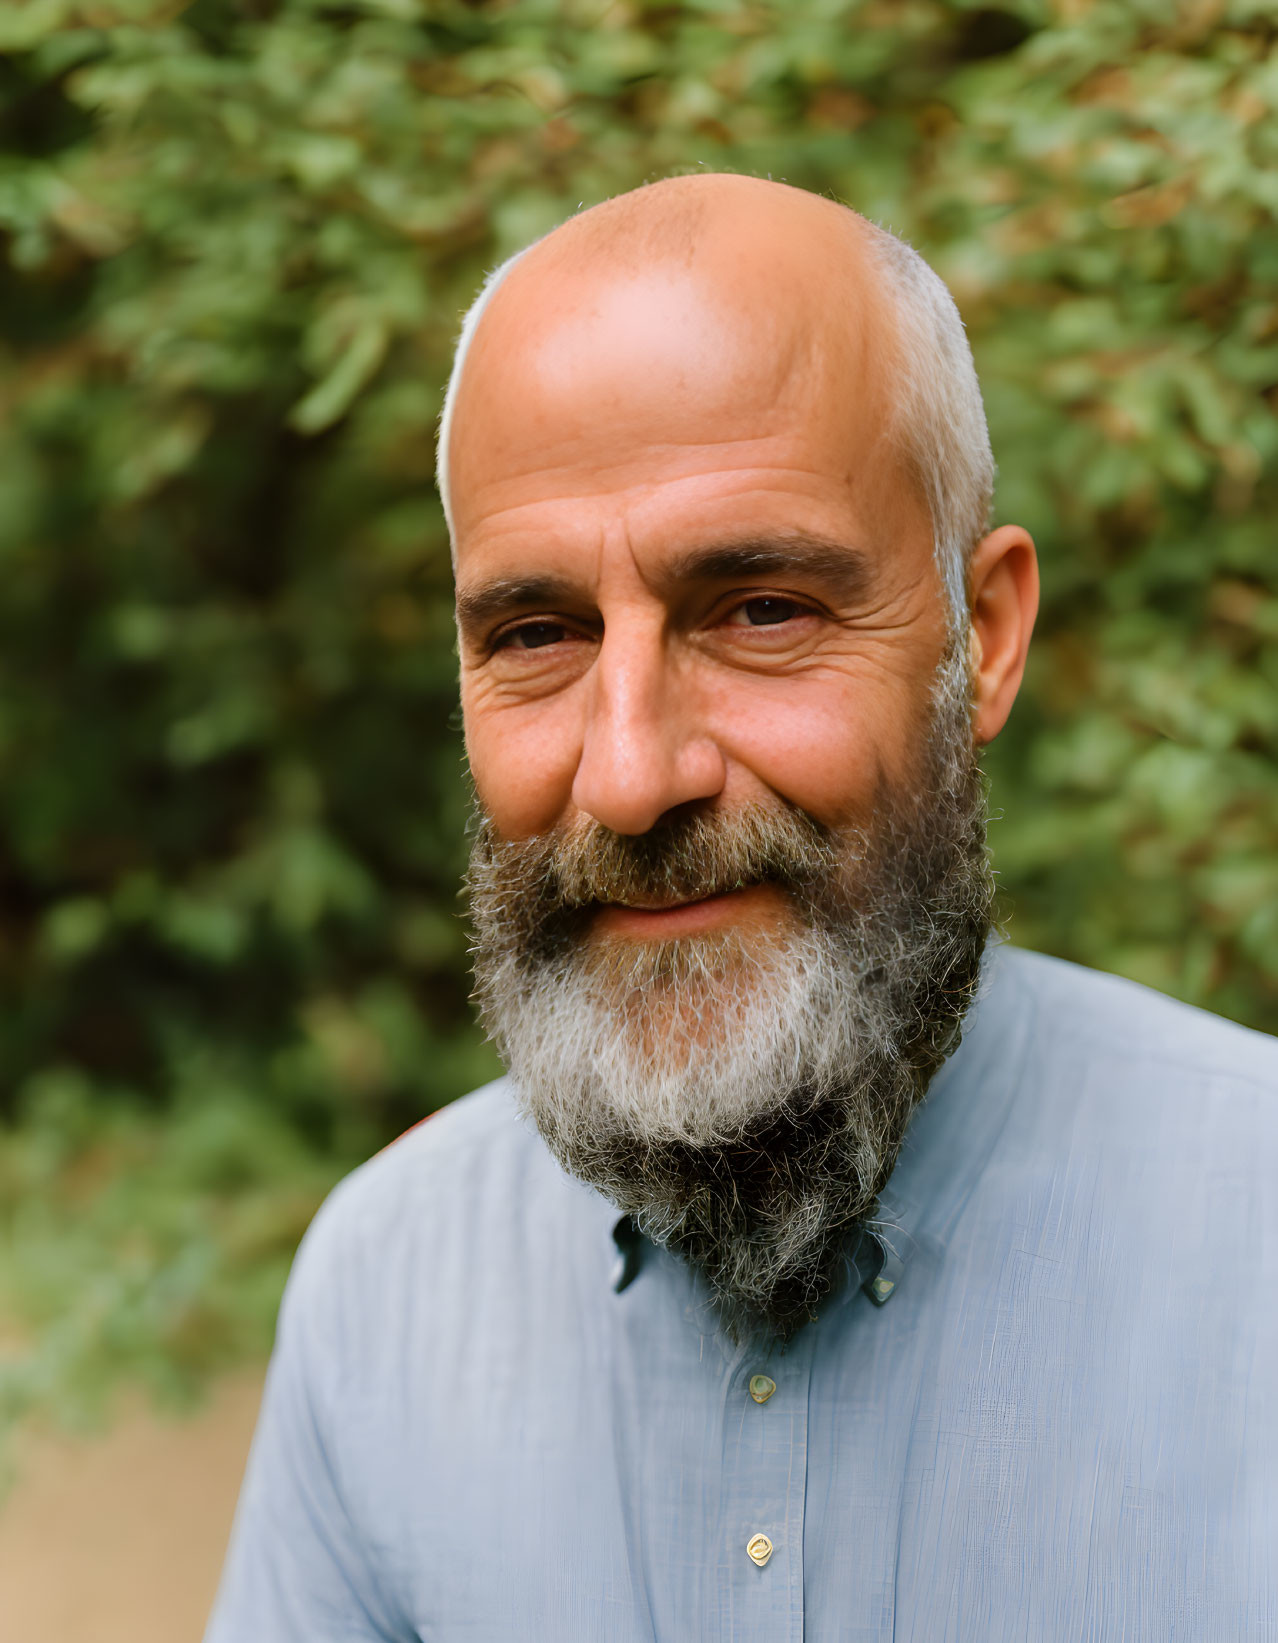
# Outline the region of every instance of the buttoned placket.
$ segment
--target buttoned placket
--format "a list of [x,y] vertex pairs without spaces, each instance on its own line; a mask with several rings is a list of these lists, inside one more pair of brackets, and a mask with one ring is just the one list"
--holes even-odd
[[765,1354],[747,1347],[737,1352],[727,1384],[725,1412],[720,1556],[721,1638],[803,1643],[803,1537],[808,1458],[808,1402],[817,1324],[809,1324],[783,1349]]
[[[825,1331],[819,1317],[806,1325],[782,1348],[737,1348],[724,1363],[723,1404],[718,1424],[722,1436],[717,1577],[719,1638],[730,1643],[803,1643],[805,1620],[804,1585],[804,1513],[808,1490],[810,1391],[815,1364],[820,1360],[822,1339],[848,1307],[862,1307],[870,1317],[893,1295],[904,1266],[879,1234],[866,1233],[851,1253],[848,1280],[828,1299]],[[627,1216],[612,1226],[615,1254],[610,1276],[611,1288],[620,1295],[626,1293],[645,1265],[645,1240]],[[898,1238],[902,1232],[896,1212],[891,1217]]]

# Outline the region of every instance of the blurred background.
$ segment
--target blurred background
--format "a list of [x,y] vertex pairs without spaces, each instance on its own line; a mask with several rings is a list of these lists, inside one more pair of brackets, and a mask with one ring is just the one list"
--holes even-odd
[[[993,842],[1014,941],[1127,975],[1261,1029],[1278,1030],[1278,32],[1270,0],[654,0],[23,0],[0,8],[0,1428],[19,1503],[52,1465],[70,1490],[109,1454],[104,1496],[147,1455],[174,1457],[173,1500],[193,1496],[219,1454],[232,1496],[279,1293],[296,1240],[333,1180],[408,1125],[494,1072],[470,1018],[458,891],[465,816],[446,539],[432,476],[434,427],[460,314],[492,264],[580,207],[646,180],[700,167],[766,174],[834,195],[911,240],[947,279],[968,322],[1000,465],[997,517],[1028,525],[1041,547],[1046,595],[1031,672],[1012,724],[991,754]],[[23,1432],[115,1422],[134,1442],[16,1465]],[[235,1412],[224,1443],[175,1425],[156,1449],[150,1410],[194,1407]],[[30,1567],[34,1507],[0,1516],[0,1567]],[[226,1523],[217,1507],[203,1556],[215,1571]]]

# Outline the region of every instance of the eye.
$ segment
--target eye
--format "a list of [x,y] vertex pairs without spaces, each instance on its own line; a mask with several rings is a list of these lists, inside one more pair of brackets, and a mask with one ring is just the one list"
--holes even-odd
[[539,649],[559,643],[569,636],[569,631],[564,624],[549,620],[537,620],[523,623],[498,634],[493,641],[493,649],[505,648],[527,650]]
[[772,595],[760,595],[745,600],[729,613],[728,623],[735,626],[764,627],[779,625],[809,613],[806,607],[789,598]]

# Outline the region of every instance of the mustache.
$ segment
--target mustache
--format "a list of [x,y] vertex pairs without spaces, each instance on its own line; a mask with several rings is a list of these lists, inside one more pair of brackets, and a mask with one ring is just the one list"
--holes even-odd
[[507,889],[507,914],[521,911],[524,925],[531,915],[569,914],[605,904],[648,905],[698,900],[757,884],[774,884],[806,901],[846,859],[847,841],[798,807],[753,804],[731,812],[704,811],[671,817],[643,835],[623,835],[590,820],[569,829],[517,841],[501,841],[487,818],[481,818],[471,878],[491,882],[496,875]]

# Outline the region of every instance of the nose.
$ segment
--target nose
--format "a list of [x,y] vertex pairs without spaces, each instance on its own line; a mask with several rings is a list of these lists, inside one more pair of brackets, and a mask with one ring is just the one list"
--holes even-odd
[[590,675],[590,695],[580,757],[572,789],[573,805],[616,833],[636,835],[648,832],[667,811],[684,804],[716,798],[726,784],[726,761],[716,742],[696,722],[695,698],[684,679],[676,678],[659,631],[606,632]]

